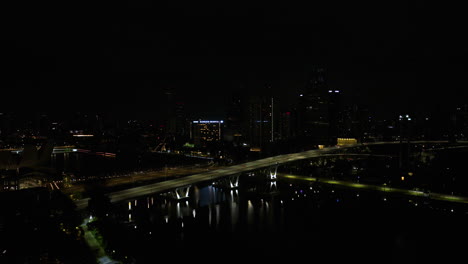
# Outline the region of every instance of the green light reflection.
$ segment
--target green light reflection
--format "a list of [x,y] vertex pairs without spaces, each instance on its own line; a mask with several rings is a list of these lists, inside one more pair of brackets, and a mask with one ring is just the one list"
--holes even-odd
[[463,203],[468,203],[468,197],[436,193],[427,193],[420,191],[398,188],[368,184],[349,182],[350,181],[335,180],[324,178],[311,177],[295,175],[280,173],[276,174],[280,177],[291,179],[318,182],[335,185],[339,185],[352,188],[366,189],[379,191],[383,192],[394,193],[398,193],[411,196],[424,197],[434,200]]

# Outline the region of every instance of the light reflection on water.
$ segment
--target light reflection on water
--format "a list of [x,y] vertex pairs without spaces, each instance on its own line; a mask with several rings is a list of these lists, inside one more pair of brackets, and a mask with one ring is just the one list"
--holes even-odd
[[[128,247],[134,247],[130,252],[138,259],[150,262],[159,258],[150,253],[156,248],[174,254],[198,254],[209,251],[212,256],[224,256],[235,253],[232,257],[240,259],[255,256],[271,258],[287,256],[294,258],[307,256],[313,248],[315,254],[323,256],[335,251],[351,253],[366,247],[366,253],[399,255],[408,253],[406,248],[400,250],[402,244],[421,249],[431,241],[431,247],[441,244],[439,238],[452,239],[450,234],[441,235],[436,227],[454,219],[446,213],[467,212],[466,207],[460,207],[455,210],[450,205],[429,201],[422,197],[403,197],[372,191],[348,189],[314,182],[280,179],[276,181],[261,181],[247,182],[253,177],[242,177],[240,183],[240,187],[235,189],[225,189],[212,186],[191,186],[189,198],[178,200],[173,199],[170,194],[159,194],[124,203],[118,204],[114,211],[117,221],[129,229],[134,239],[128,241]],[[457,214],[458,219],[464,218],[463,214]],[[460,234],[468,235],[465,228]],[[451,222],[453,228],[458,225]]]
[[[118,222],[136,224],[140,221],[145,222],[148,215],[153,219],[161,216],[164,223],[170,223],[176,221],[185,221],[189,219],[194,220],[200,225],[206,224],[210,228],[214,230],[233,232],[240,230],[249,232],[258,231],[272,231],[276,229],[278,224],[274,218],[277,217],[282,218],[282,210],[276,215],[273,213],[279,208],[283,206],[280,200],[276,181],[268,181],[263,185],[267,186],[266,190],[272,190],[270,195],[264,193],[262,197],[258,194],[246,190],[217,188],[211,185],[207,186],[195,186],[191,187],[189,198],[179,200],[173,199],[169,193],[155,195],[137,199],[129,202],[118,204],[115,210]],[[123,211],[127,211],[127,219],[120,217]]]

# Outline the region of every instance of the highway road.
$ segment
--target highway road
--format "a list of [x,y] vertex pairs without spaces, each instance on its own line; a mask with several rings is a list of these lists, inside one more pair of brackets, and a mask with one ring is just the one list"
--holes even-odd
[[[375,142],[373,143],[357,144],[341,146],[334,146],[321,149],[315,149],[297,153],[287,154],[257,160],[220,169],[188,176],[176,179],[146,185],[119,191],[110,193],[108,195],[112,203],[133,199],[137,197],[167,191],[173,189],[206,181],[212,181],[227,176],[271,166],[309,158],[318,157],[324,154],[328,154],[333,151],[340,149],[352,148],[360,146],[365,146],[391,144],[397,144],[400,142]],[[78,210],[85,209],[87,206],[89,198],[88,198],[75,201]],[[448,143],[445,141],[414,141],[410,143],[420,144],[421,143]]]
[[[151,181],[157,179],[168,179],[176,177],[182,177],[188,175],[200,173],[220,168],[220,166],[205,166],[201,167],[195,166],[191,166],[189,167],[173,167],[160,170],[156,171],[147,171],[137,172],[125,175],[116,176],[112,176],[112,178],[102,178],[102,186],[107,187],[113,187],[121,185],[131,184],[135,182],[143,183],[147,181]],[[65,186],[59,184],[60,188],[59,188],[63,193],[68,194],[72,194],[76,193],[85,192],[86,181],[76,183],[70,186]],[[90,180],[96,180],[95,178]]]
[[[253,161],[228,167],[175,179],[146,185],[128,189],[110,193],[108,195],[112,203],[133,199],[136,197],[148,195],[153,193],[157,193],[205,181],[213,181],[226,176],[258,169],[271,166],[276,164],[280,164],[309,158],[318,157],[323,154],[325,154],[340,148],[351,148],[361,145],[348,145],[339,147],[335,146],[322,149],[316,149],[298,153],[286,154]],[[78,211],[87,208],[89,198],[79,200],[75,201]]]

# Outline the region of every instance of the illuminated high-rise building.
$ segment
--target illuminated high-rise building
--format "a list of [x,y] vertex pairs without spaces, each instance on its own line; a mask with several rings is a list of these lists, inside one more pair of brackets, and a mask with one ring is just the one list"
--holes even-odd
[[296,134],[296,133],[294,125],[295,117],[295,112],[289,111],[283,111],[279,114],[278,129],[278,138],[282,140],[287,140],[297,135]]
[[175,105],[174,113],[174,117],[173,117],[175,125],[175,129],[174,131],[176,135],[181,136],[188,136],[190,128],[189,129],[189,124],[187,116],[185,109],[185,104],[182,102],[176,102]]
[[192,121],[191,134],[191,138],[196,147],[204,147],[211,143],[217,142],[221,141],[222,135],[222,128],[224,121],[222,120],[196,120]]
[[313,72],[303,91],[299,95],[299,107],[298,111],[299,119],[299,133],[309,139],[316,144],[328,144],[334,142],[338,133],[337,123],[340,106],[341,91],[336,89],[330,89],[327,84],[325,77],[325,71],[321,68],[316,68]]
[[248,137],[251,147],[260,150],[266,146],[269,142],[273,142],[275,139],[275,105],[274,98],[270,97],[256,97],[251,99],[248,110],[249,118],[249,137]]
[[229,141],[227,142],[232,142],[236,145],[240,145],[245,140],[246,136],[246,129],[245,122],[246,124],[245,109],[244,111],[245,105],[245,101],[243,97],[239,93],[235,93],[232,97],[228,104],[227,108],[226,119],[225,125],[226,125],[224,132],[224,140]]

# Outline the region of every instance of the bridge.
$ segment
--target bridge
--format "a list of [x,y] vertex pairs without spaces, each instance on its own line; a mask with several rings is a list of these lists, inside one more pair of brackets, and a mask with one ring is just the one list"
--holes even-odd
[[[401,142],[375,142],[368,143],[329,147],[321,149],[315,149],[297,153],[285,154],[261,159],[216,170],[193,175],[185,177],[146,185],[109,193],[108,196],[112,203],[133,199],[137,197],[163,192],[171,190],[176,190],[174,195],[178,198],[183,198],[183,195],[188,195],[187,187],[200,182],[213,182],[227,176],[239,175],[241,173],[267,167],[270,167],[270,179],[276,178],[276,172],[277,166],[285,163],[322,156],[333,153],[334,151],[359,147],[392,144],[398,144]],[[82,210],[86,208],[88,204],[89,198],[74,201],[78,210]],[[433,144],[449,143],[446,141],[411,141],[412,144]],[[235,176],[233,180],[235,181]]]

